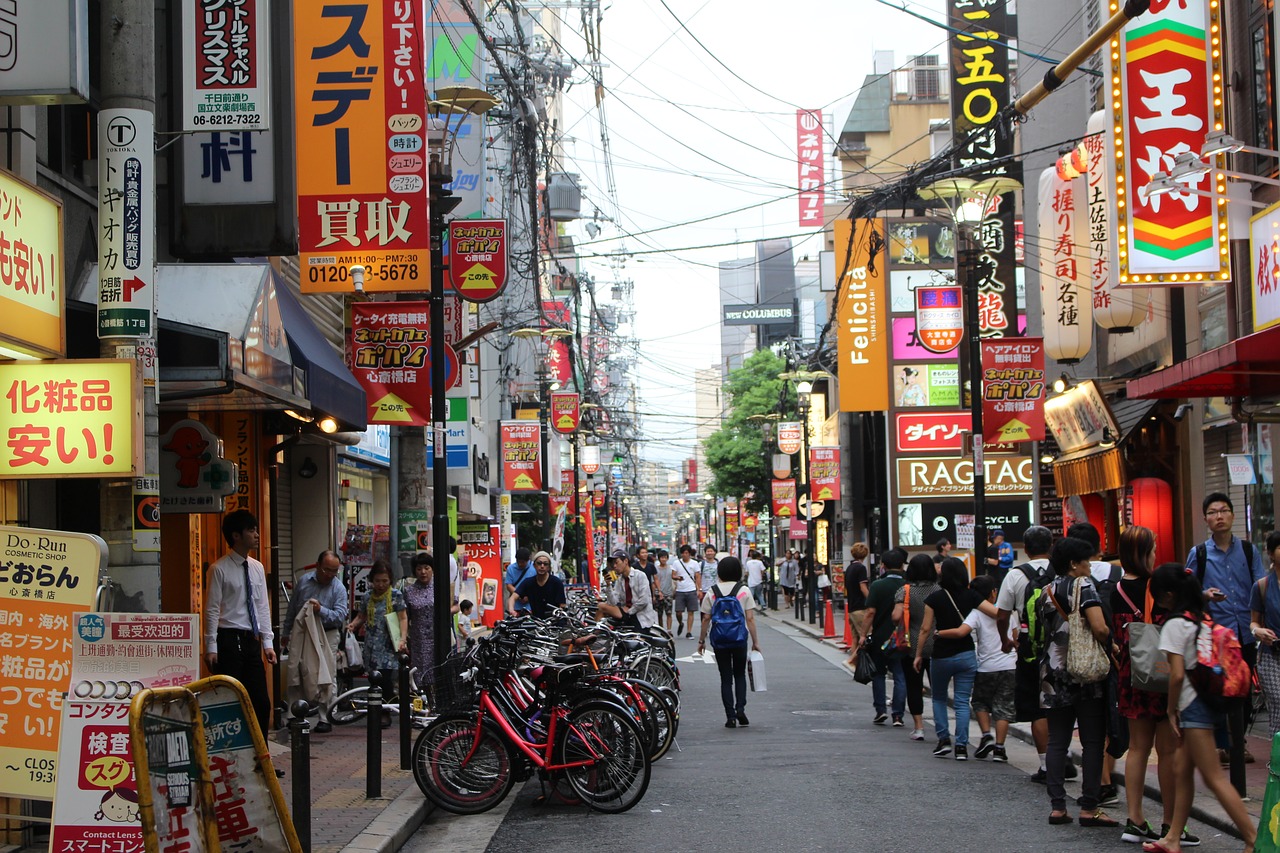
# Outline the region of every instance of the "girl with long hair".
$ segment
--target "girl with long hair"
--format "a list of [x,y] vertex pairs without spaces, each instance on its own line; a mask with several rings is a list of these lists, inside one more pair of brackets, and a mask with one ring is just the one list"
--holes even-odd
[[[980,599],[968,588],[969,574],[966,565],[958,558],[948,557],[940,564],[939,583],[941,589],[927,597],[919,637],[933,636],[932,656],[929,667],[935,730],[938,740],[933,755],[942,758],[953,752],[956,760],[967,760],[972,689],[978,666],[975,645],[972,637],[952,638],[933,633],[934,629],[949,630],[959,628],[970,611],[979,605]],[[949,729],[948,708],[948,688],[955,681],[954,696],[956,727],[954,747]],[[919,646],[914,654],[914,667],[918,673],[923,669],[923,647]],[[925,559],[932,563],[932,558],[926,555]]]
[[[939,591],[937,566],[933,558],[926,554],[916,554],[908,563],[906,570],[906,583],[896,592],[893,620],[900,627],[898,634],[905,639],[905,647],[898,650],[905,658],[903,669],[907,687],[907,707],[913,719],[911,740],[924,741],[923,714],[923,693],[924,671],[929,667],[934,641],[932,634],[921,634],[927,598]],[[922,666],[917,668],[910,663],[914,657],[921,657]]]

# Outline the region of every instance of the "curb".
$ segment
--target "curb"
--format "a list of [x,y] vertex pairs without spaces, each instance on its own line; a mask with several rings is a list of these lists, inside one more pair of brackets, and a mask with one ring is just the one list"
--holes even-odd
[[434,804],[427,800],[415,784],[400,794],[350,843],[342,849],[342,853],[397,853],[435,810]]

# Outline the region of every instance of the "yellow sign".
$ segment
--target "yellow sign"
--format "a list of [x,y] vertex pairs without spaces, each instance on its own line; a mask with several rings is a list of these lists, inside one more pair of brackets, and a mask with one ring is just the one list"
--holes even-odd
[[4,424],[0,440],[0,479],[50,477],[126,477],[135,473],[142,448],[141,381],[135,361],[106,359],[0,363],[0,423]]
[[44,358],[65,356],[65,344],[62,206],[60,201],[0,169],[0,356],[18,354]]
[[98,536],[42,529],[0,526],[0,614],[12,642],[5,651],[6,665],[0,672],[0,718],[5,719],[5,736],[0,747],[0,795],[45,800],[54,799],[62,701],[71,684],[72,633],[77,614],[86,612],[93,606],[99,573],[107,565],[107,547]]

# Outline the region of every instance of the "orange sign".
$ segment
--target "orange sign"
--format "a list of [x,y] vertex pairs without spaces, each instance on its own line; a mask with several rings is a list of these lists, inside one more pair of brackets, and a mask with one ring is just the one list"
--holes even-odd
[[0,450],[0,479],[44,477],[108,477],[132,475],[141,456],[141,383],[134,360],[103,359],[0,362],[0,422],[5,423]]
[[296,148],[301,287],[304,293],[355,291],[358,274],[364,291],[429,291],[430,263],[423,40],[421,4],[355,0],[337,6],[311,0],[297,0],[294,13]]
[[887,257],[885,250],[884,227],[882,220],[860,219],[852,222],[842,219],[834,223],[835,259],[837,278],[837,322],[838,374],[840,394],[839,407],[841,411],[885,411],[890,405],[888,359],[888,309],[885,280]]

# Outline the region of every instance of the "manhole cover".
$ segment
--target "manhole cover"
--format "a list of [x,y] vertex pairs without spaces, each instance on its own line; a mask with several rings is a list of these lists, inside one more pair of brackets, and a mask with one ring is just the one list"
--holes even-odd
[[807,709],[803,710],[793,710],[791,713],[795,715],[813,717],[825,717],[852,716],[855,712],[844,710],[832,710]]

